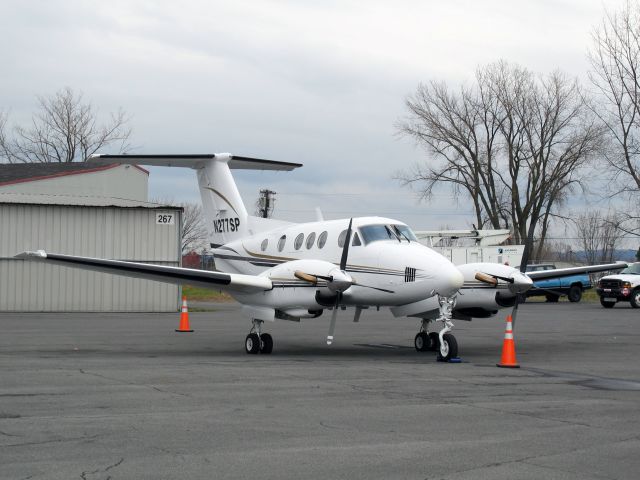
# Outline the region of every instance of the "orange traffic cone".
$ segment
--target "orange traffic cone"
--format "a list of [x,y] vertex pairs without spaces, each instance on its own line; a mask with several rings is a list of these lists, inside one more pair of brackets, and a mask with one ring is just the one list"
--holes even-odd
[[194,332],[189,326],[189,320],[187,302],[186,296],[182,296],[182,308],[180,318],[180,324],[179,329],[174,330],[177,332]]
[[514,339],[512,325],[512,319],[511,315],[508,315],[507,319],[501,359],[497,366],[505,368],[520,368],[520,366],[516,360]]

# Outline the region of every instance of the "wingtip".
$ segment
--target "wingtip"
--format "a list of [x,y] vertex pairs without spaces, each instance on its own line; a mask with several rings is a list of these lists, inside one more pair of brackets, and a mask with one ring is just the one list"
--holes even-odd
[[46,259],[47,257],[47,253],[43,250],[37,250],[35,251],[26,251],[19,254],[14,257],[15,258],[30,260],[39,259]]

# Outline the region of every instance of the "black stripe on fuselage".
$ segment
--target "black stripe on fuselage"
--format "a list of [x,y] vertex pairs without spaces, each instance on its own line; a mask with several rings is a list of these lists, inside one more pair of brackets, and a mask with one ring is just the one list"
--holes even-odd
[[[248,262],[255,266],[270,267],[276,266],[293,260],[284,260],[268,259],[257,257],[248,257],[236,255],[232,255],[218,254],[214,253],[214,258],[218,258],[224,260]],[[373,267],[363,267],[347,266],[346,271],[354,273],[364,273],[380,275],[397,276],[404,276],[404,271],[386,271],[377,269]],[[418,278],[423,278],[423,275],[418,275]],[[336,264],[334,265],[338,266],[340,265]]]

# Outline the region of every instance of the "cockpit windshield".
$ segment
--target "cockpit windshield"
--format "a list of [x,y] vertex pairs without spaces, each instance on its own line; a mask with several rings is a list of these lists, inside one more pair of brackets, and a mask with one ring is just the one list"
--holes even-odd
[[373,242],[384,240],[391,240],[399,242],[407,242],[418,241],[411,229],[405,225],[396,224],[398,225],[368,225],[359,227],[361,234],[365,244],[369,244]]
[[392,226],[400,235],[400,236],[407,240],[408,242],[413,241],[418,241],[415,235],[411,229],[408,226],[404,225],[394,225]]
[[620,273],[623,274],[633,274],[640,275],[640,263],[635,263],[622,270]]

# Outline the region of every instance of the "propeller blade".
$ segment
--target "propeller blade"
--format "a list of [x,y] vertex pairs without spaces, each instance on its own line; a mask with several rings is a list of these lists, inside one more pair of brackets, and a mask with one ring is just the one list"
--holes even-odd
[[515,281],[515,279],[511,277],[505,277],[497,275],[492,275],[494,278],[502,280],[508,283],[513,284]]
[[298,270],[294,271],[294,276],[299,279],[305,281],[315,284],[317,284],[319,279],[329,282],[333,281],[333,277],[329,276],[317,275],[309,274]]
[[378,287],[371,286],[358,283],[354,282],[353,285],[359,286],[364,288],[368,288],[380,291],[387,293],[391,293],[391,294],[395,293],[394,291]]
[[318,277],[313,275],[308,274],[304,272],[297,270],[295,271],[294,272],[294,276],[299,279],[313,284],[317,284],[318,280]]
[[340,264],[340,270],[344,271],[346,267],[350,242],[351,241],[352,223],[352,219],[351,217],[349,224],[342,253]]
[[475,277],[476,280],[495,286],[497,285],[497,280],[494,276],[490,275],[480,272],[476,272]]
[[340,302],[341,295],[339,293],[336,298],[336,302],[334,306],[330,323],[329,330],[327,337],[327,345],[331,345],[333,343],[335,326]]

